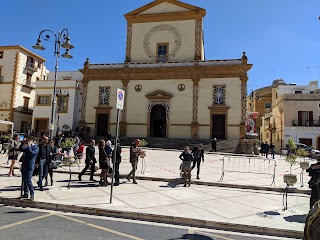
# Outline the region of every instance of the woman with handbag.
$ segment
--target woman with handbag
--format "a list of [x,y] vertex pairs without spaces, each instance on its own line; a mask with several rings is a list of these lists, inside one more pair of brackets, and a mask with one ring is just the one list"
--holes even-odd
[[106,186],[108,185],[107,176],[108,170],[109,172],[111,168],[110,163],[110,159],[112,154],[111,143],[110,141],[105,142],[105,140],[100,140],[99,145],[99,165],[101,170],[100,181],[100,185],[102,186]]
[[11,161],[10,169],[8,175],[9,177],[14,176],[15,176],[14,172],[15,164],[17,160],[20,153],[19,151],[20,143],[19,141],[20,137],[20,136],[16,134],[13,136],[12,147],[8,152],[8,160],[12,160]]
[[182,168],[184,176],[184,186],[182,187],[186,187],[187,181],[187,175],[188,177],[188,184],[190,187],[191,170],[191,162],[193,161],[193,157],[191,153],[190,152],[189,153],[190,149],[187,145],[184,149],[184,150],[179,157],[182,161]]

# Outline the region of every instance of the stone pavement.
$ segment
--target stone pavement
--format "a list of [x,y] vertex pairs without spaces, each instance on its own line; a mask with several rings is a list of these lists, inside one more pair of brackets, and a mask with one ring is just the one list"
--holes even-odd
[[[97,208],[107,210],[115,210],[162,216],[166,216],[218,222],[228,224],[243,224],[255,227],[271,228],[291,232],[287,234],[292,236],[292,230],[302,233],[304,225],[304,219],[309,209],[309,195],[295,193],[288,196],[288,210],[283,212],[283,198],[282,193],[276,192],[215,187],[203,185],[192,185],[186,188],[172,180],[168,182],[141,180],[135,185],[122,179],[122,184],[114,189],[113,204],[109,203],[110,186],[106,187],[99,187],[98,183],[88,182],[89,176],[84,176],[81,182],[77,181],[77,176],[73,174],[71,189],[67,189],[68,175],[64,173],[54,173],[54,186],[47,187],[44,192],[36,191],[35,201],[45,203],[64,204],[79,208],[84,207]],[[141,160],[138,170],[140,176],[159,177],[175,179],[179,177],[179,167],[180,163],[178,151],[147,150],[146,166],[144,176],[141,172]],[[6,162],[3,158],[0,170],[0,198],[19,198],[21,177],[6,177],[8,171]],[[270,186],[272,180],[270,176],[255,174],[250,174],[226,172],[223,183],[259,186]],[[201,167],[201,181],[210,182],[218,182],[221,176],[221,161],[223,154],[205,154],[205,162]],[[289,169],[283,157],[277,156],[276,187],[286,187],[281,178]],[[124,148],[120,172],[124,175],[130,171],[130,165],[128,161],[129,149]],[[71,169],[77,173],[81,170],[76,166]],[[298,166],[294,166],[295,172],[300,173]],[[309,178],[305,176],[305,186]],[[34,177],[34,183],[38,180]],[[300,184],[295,185],[299,188]]]

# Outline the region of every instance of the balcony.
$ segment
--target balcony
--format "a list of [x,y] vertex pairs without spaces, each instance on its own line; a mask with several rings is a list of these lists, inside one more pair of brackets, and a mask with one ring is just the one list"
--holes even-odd
[[31,108],[27,106],[21,105],[23,106],[19,106],[15,108],[15,111],[22,113],[28,114],[32,115],[33,112],[33,108]]
[[32,82],[31,79],[25,79],[22,84],[23,86],[28,88],[32,90],[35,89],[36,85],[36,82]]
[[297,126],[302,127],[300,126],[305,127],[319,127],[320,125],[320,121],[318,120],[313,120],[312,122],[306,121],[308,120],[302,121],[300,124],[298,120],[293,120],[292,122],[292,126],[295,127]]
[[28,72],[32,73],[32,74],[36,72],[37,72],[38,69],[35,63],[29,62],[27,62],[25,66],[25,70]]

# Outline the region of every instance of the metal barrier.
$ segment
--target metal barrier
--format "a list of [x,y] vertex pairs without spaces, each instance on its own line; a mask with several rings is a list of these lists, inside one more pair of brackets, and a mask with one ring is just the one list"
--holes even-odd
[[272,159],[250,158],[238,157],[223,157],[222,173],[221,177],[219,181],[223,181],[224,176],[226,171],[227,172],[233,172],[246,173],[257,174],[272,175],[272,181],[271,185],[275,185],[275,183],[276,161]]

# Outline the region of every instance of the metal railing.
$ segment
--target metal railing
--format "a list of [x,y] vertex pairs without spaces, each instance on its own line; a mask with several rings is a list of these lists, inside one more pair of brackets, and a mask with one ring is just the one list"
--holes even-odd
[[34,72],[36,72],[38,70],[36,64],[31,62],[26,62],[25,68],[28,70],[30,70]]
[[276,166],[276,161],[272,159],[251,158],[239,157],[223,157],[222,162],[223,160],[222,169],[222,174],[220,180],[218,180],[222,182],[224,178],[225,172],[234,172],[243,173],[256,174],[271,175],[272,177],[272,181],[271,185],[275,185],[275,178]]
[[16,110],[20,111],[20,112],[32,114],[33,112],[33,108],[22,105],[23,106],[20,106],[16,107]]
[[309,121],[307,120],[301,121],[300,124],[298,120],[292,120],[292,126],[298,126],[309,127],[320,126],[320,121],[318,120]]
[[22,84],[23,85],[31,88],[35,88],[36,86],[36,82],[32,82],[31,79],[25,79]]

